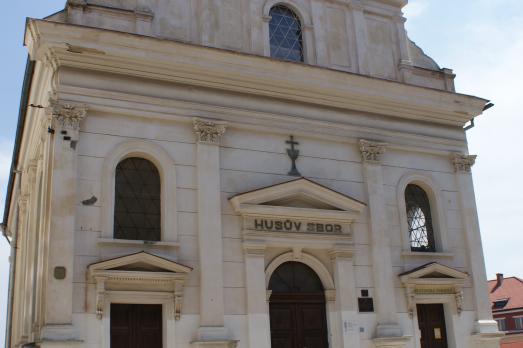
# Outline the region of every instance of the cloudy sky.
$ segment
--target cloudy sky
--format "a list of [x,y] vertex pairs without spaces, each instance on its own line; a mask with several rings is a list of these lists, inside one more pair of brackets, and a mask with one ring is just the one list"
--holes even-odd
[[[523,228],[518,224],[523,216],[523,189],[520,181],[523,176],[523,68],[523,0],[410,0],[405,10],[409,36],[443,67],[454,69],[457,74],[456,85],[459,92],[476,95],[492,100],[496,106],[477,119],[476,127],[468,132],[471,153],[480,155],[473,171],[488,274],[491,279],[498,272],[523,277]],[[16,125],[21,87],[27,51],[22,47],[25,17],[41,18],[62,9],[65,0],[27,0],[9,2],[9,14],[0,21],[1,42],[4,48],[0,60],[4,67],[0,84],[0,180],[0,214],[3,210],[5,192]],[[7,289],[9,248],[5,240],[0,240],[0,340],[3,341]]]

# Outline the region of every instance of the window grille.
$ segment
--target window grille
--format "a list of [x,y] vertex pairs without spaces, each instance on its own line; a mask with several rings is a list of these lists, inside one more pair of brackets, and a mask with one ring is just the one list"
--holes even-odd
[[411,250],[413,251],[434,252],[435,248],[434,236],[431,213],[430,205],[428,197],[425,191],[420,187],[411,183],[405,190],[405,198]]
[[300,20],[294,12],[285,6],[278,5],[271,8],[270,13],[271,19],[269,24],[270,40],[270,47],[271,57],[286,60],[300,62],[304,62],[303,50],[302,29]]
[[154,164],[147,160],[140,158],[132,157],[122,161],[116,166],[115,185],[114,233],[114,239],[157,241],[161,240],[161,189],[160,176],[158,171]]
[[323,293],[323,286],[318,276],[311,268],[304,264],[299,262],[286,262],[279,266],[273,273],[269,282],[269,288],[274,293]]

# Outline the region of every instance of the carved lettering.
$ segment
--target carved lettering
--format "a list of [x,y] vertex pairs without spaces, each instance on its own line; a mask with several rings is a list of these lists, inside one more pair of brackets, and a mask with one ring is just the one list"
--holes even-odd
[[343,228],[341,224],[327,223],[323,223],[305,222],[290,220],[291,219],[283,220],[261,219],[254,219],[253,224],[254,230],[267,231],[280,231],[302,233],[324,233],[339,234],[343,233]]

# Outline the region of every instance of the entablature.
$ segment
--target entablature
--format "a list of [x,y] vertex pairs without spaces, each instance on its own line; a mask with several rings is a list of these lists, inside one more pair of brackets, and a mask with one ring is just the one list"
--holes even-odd
[[487,101],[480,98],[410,85],[366,76],[303,64],[283,62],[264,57],[131,34],[32,19],[29,23],[25,41],[32,59],[50,61],[57,67],[70,67],[107,73],[112,73],[238,93],[260,97],[268,97],[332,108],[371,113],[399,118],[453,126],[461,126],[480,114]]

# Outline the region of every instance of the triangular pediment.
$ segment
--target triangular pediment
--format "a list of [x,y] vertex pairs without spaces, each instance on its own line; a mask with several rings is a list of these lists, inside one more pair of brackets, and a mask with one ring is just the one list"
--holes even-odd
[[189,273],[192,269],[188,267],[167,259],[151,254],[144,252],[137,253],[103,261],[89,265],[88,269],[90,274],[92,275],[98,272],[105,271],[115,271],[138,272],[159,272],[185,274]]
[[459,270],[434,262],[413,269],[409,271],[403,273],[399,275],[403,282],[410,282],[418,280],[421,281],[435,281],[439,280],[444,281],[444,280],[453,281],[461,281],[465,280],[468,276],[468,274]]
[[273,216],[296,217],[311,217],[326,218],[338,220],[354,220],[365,207],[364,203],[308,179],[302,178],[262,188],[237,195],[230,198],[230,201],[236,212],[245,215]]

